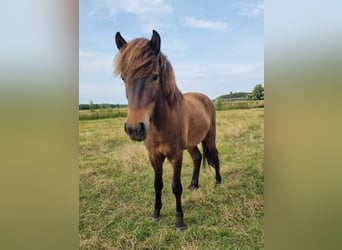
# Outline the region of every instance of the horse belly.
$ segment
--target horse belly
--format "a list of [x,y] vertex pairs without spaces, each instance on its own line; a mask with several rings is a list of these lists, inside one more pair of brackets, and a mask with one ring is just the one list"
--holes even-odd
[[186,148],[191,148],[196,146],[201,142],[203,141],[207,134],[209,130],[210,126],[210,118],[207,113],[206,114],[205,109],[202,109],[198,110],[193,110],[190,114],[189,112],[189,116],[187,120],[188,122],[186,132],[187,130],[186,139]]
[[213,114],[215,111],[212,103],[210,99],[206,96],[202,94],[198,93],[187,93],[184,94],[186,113],[185,125],[186,129],[186,142],[185,144],[186,148],[190,148],[196,146],[203,141],[207,134],[210,128]]

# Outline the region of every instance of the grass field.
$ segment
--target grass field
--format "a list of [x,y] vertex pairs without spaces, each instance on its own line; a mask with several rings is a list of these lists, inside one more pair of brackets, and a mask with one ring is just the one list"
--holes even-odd
[[186,187],[190,182],[192,171],[192,164],[188,153],[184,152],[182,175],[183,193],[182,198],[186,231],[177,232],[174,227],[175,217],[175,199],[171,189],[172,171],[170,164],[166,161],[164,167],[163,207],[161,211],[161,220],[154,222],[150,220],[154,204],[153,170],[149,163],[143,143],[130,141],[123,131],[124,118],[106,119],[80,121],[79,135],[80,151],[80,249],[264,249],[264,139],[264,108],[217,111],[217,146],[220,154],[222,183],[220,187],[215,188],[215,170],[208,167],[201,169],[199,190],[190,191]]

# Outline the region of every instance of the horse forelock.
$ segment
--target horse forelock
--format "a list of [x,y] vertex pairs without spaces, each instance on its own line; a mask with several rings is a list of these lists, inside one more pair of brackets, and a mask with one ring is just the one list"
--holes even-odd
[[116,75],[120,75],[125,78],[136,78],[145,77],[153,73],[158,64],[159,69],[161,86],[163,96],[167,101],[171,105],[177,102],[183,98],[183,97],[176,84],[173,69],[170,63],[166,57],[160,51],[157,56],[152,48],[148,39],[142,38],[138,38],[129,42],[122,47],[118,53],[115,59],[115,68],[114,72]]
[[121,74],[124,77],[133,78],[137,78],[144,77],[152,73],[155,67],[156,57],[157,57],[153,51],[149,43],[149,40],[142,38],[137,38],[124,45],[117,55],[115,59],[115,69],[114,73],[117,75]]

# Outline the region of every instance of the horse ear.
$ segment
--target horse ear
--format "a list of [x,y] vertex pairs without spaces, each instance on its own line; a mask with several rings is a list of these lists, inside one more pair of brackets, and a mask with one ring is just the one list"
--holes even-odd
[[157,31],[153,30],[153,34],[150,42],[153,49],[156,55],[160,52],[160,50],[161,40],[159,35]]
[[115,36],[115,40],[117,48],[120,50],[121,47],[127,43],[125,39],[121,36],[120,32],[117,32]]

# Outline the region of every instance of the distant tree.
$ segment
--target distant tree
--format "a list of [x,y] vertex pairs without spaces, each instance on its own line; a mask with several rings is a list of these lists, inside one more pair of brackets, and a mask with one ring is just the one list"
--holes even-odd
[[221,98],[217,98],[215,101],[215,106],[217,110],[220,110],[222,107],[222,99]]
[[89,108],[91,112],[94,112],[95,111],[95,107],[96,107],[94,103],[92,102],[94,101],[90,101],[89,104]]
[[263,100],[264,98],[264,87],[260,84],[259,84],[255,85],[255,86],[252,93],[252,99],[255,100]]
[[79,104],[79,110],[88,110],[89,108],[89,104]]
[[222,99],[237,98],[246,98],[249,93],[247,92],[235,92],[237,93],[230,92],[229,94],[223,95],[216,98],[217,99]]
[[247,94],[247,100],[251,100],[249,101],[253,100],[253,94],[251,93],[249,94]]
[[99,107],[100,108],[100,112],[104,112],[105,106],[104,104],[100,104]]

